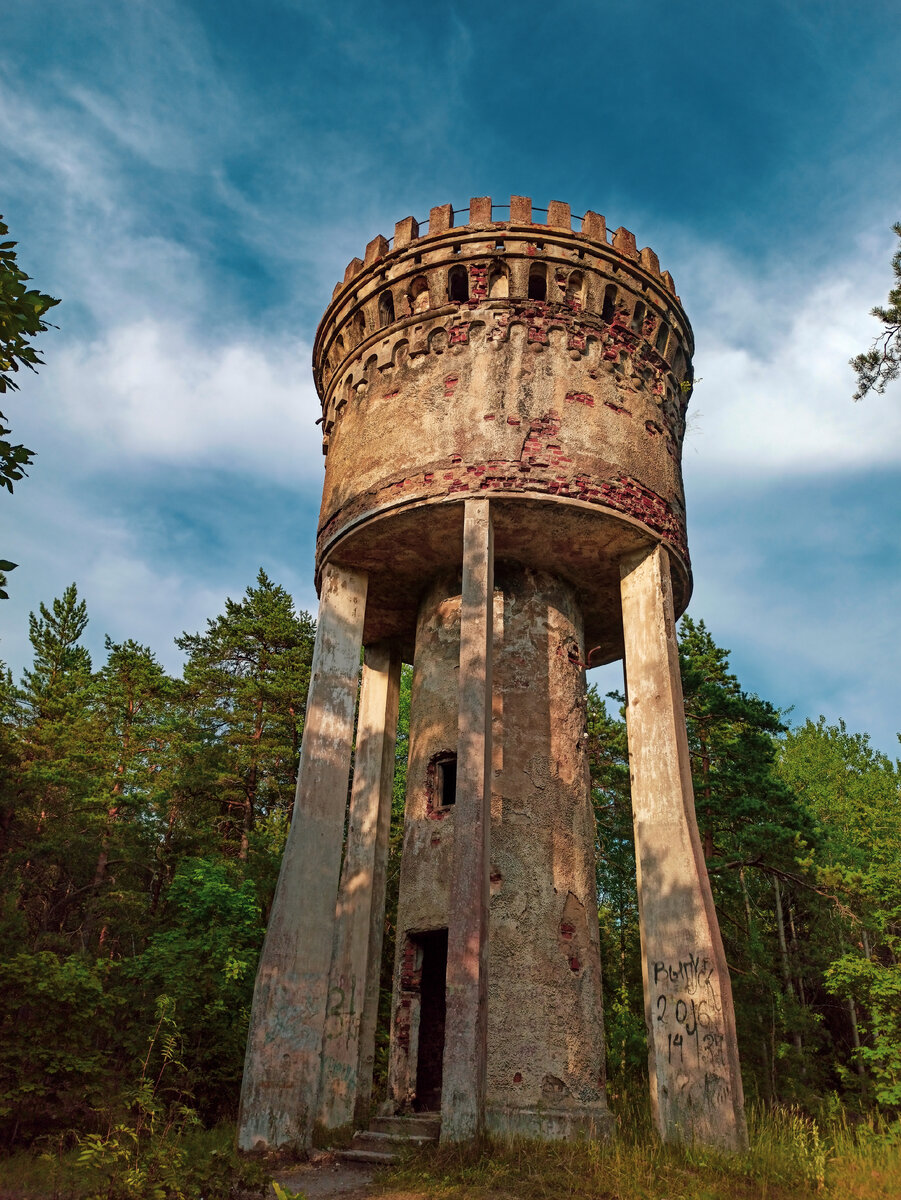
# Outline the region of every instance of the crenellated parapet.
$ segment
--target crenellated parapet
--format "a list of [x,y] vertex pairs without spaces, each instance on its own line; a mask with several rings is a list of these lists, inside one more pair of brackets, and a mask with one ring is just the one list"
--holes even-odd
[[[568,205],[553,201],[547,210],[533,210],[530,198],[513,197],[509,206],[496,206],[485,196],[471,200],[468,210],[453,210],[449,204],[432,208],[426,230],[411,216],[397,223],[393,240],[380,235],[368,243],[363,258],[352,259],[321,322],[314,346],[314,378],[325,412],[334,393],[343,386],[356,386],[361,362],[384,361],[387,350],[403,333],[408,343],[428,340],[436,323],[456,314],[465,319],[477,310],[504,311],[528,322],[532,340],[539,341],[553,319],[567,324],[574,351],[595,338],[631,355],[656,356],[665,363],[676,388],[690,381],[693,337],[669,272],[661,271],[656,254],[648,246],[639,251],[634,234],[622,227],[609,234],[604,217],[592,211],[574,220]],[[546,222],[534,219],[540,211]]]

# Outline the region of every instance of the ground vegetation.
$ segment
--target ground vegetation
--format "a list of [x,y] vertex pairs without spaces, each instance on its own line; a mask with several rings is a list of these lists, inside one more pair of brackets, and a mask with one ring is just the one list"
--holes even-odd
[[[31,616],[32,661],[20,680],[0,670],[0,1097],[0,1196],[225,1196],[243,1174],[243,1187],[265,1186],[229,1150],[255,971],[291,812],[315,628],[284,590],[263,573],[201,631],[183,634],[184,671],[168,674],[150,647],[107,639],[102,662],[93,663],[83,643],[89,614],[74,584]],[[492,1148],[484,1160],[444,1154],[410,1163],[395,1180],[413,1195],[805,1195],[821,1186],[849,1196],[891,1195],[865,1183],[898,1169],[901,1132],[901,778],[898,764],[840,723],[800,722],[744,689],[703,621],[684,618],[680,628],[681,667],[699,826],[733,981],[744,1081],[757,1141],[744,1165],[655,1147],[644,1109],[646,1055],[626,733],[620,697],[589,694],[588,743],[598,843],[597,870],[610,1098],[624,1129],[645,1132],[609,1147],[530,1150]],[[412,674],[403,670],[389,867],[376,1086],[384,1088]],[[602,1191],[606,1177],[617,1178],[619,1191]]]

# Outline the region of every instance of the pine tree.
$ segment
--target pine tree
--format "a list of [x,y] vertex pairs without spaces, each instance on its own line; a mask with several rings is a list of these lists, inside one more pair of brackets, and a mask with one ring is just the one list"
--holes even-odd
[[247,588],[243,601],[226,600],[225,613],[208,623],[205,633],[185,634],[176,642],[188,655],[184,673],[188,701],[194,711],[197,756],[205,761],[221,813],[219,824],[221,837],[243,861],[248,857],[251,837],[260,818],[274,817],[283,829],[291,813],[312,655],[314,624],[306,613],[297,614],[286,590],[272,583],[261,568],[256,587]]
[[896,1110],[901,1107],[901,764],[873,749],[866,734],[849,734],[843,721],[829,727],[822,716],[816,724],[810,720],[788,734],[780,755],[779,772],[820,826],[819,853],[810,857],[809,866],[823,896],[816,948],[826,993],[839,1003],[826,1012],[843,1057],[857,1069],[865,1093],[871,1086],[876,1102]]
[[88,621],[86,606],[73,583],[49,608],[41,603],[38,616],[30,614],[30,638],[35,655],[17,694],[20,773],[13,796],[16,813],[11,832],[7,867],[17,879],[19,908],[26,916],[33,945],[57,949],[81,944],[84,889],[88,881],[93,851],[84,818],[102,785],[102,731],[91,706],[92,676],[90,656],[80,642]]

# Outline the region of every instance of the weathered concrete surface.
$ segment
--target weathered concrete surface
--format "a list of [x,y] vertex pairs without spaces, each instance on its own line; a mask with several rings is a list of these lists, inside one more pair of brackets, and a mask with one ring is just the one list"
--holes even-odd
[[468,830],[466,839],[458,839],[454,845],[452,884],[453,901],[449,912],[446,984],[446,1034],[444,1050],[441,1140],[453,1142],[471,1139],[483,1131],[487,1061],[488,933],[489,873],[491,817],[493,611],[494,584],[494,558],[490,505],[487,497],[465,501],[458,685],[457,785],[454,812],[457,825]]
[[317,1111],[323,1034],[333,947],[334,928],[367,583],[363,573],[330,565],[323,571],[319,612],[293,816],[255,986],[238,1121],[238,1145],[241,1150],[282,1149],[307,1152]]
[[366,648],[362,674],[352,789],[344,858],[335,916],[334,945],[323,1042],[319,1121],[327,1128],[336,1128],[368,1115],[371,1092],[385,902],[385,874],[390,828],[401,658],[395,649],[381,645]]
[[[497,563],[494,599],[494,668],[486,1124],[492,1132],[545,1138],[602,1134],[612,1123],[605,1103],[603,1025],[594,870],[594,820],[590,806],[585,731],[584,644],[579,610],[572,587],[550,575],[507,563]],[[436,756],[457,750],[457,686],[455,666],[459,660],[460,582],[450,574],[436,582],[422,600],[413,677],[404,850],[400,890],[391,1054],[391,1099],[398,1110],[415,1104],[419,1025],[419,979],[407,938],[423,930],[446,927],[457,896],[450,879],[457,831],[463,827],[467,849],[470,829],[457,810],[437,807],[433,769]]]
[[[620,657],[618,577],[597,567],[617,560],[637,528],[652,542],[663,539],[676,555],[683,608],[690,591],[680,459],[691,377],[692,334],[671,283],[650,251],[636,252],[634,238],[621,230],[609,245],[602,217],[594,215],[576,233],[559,205],[560,220],[533,224],[529,200],[517,208],[523,219],[489,221],[490,199],[476,199],[467,226],[448,226],[444,208],[426,233],[400,237],[391,250],[376,238],[358,269],[353,265],[322,320],[314,348],[314,375],[323,407],[323,449],[328,452],[316,558],[366,564],[377,601],[367,615],[366,642],[409,634],[414,627],[417,584],[447,566],[427,553],[436,509],[470,496],[490,496],[506,503],[538,501],[559,526],[552,557],[530,563],[591,587],[601,611],[616,614],[608,623],[586,616],[598,662]],[[380,519],[398,536],[403,515],[403,531],[384,554],[369,541]],[[531,548],[541,557],[549,543],[539,535]],[[498,555],[515,556],[502,543],[498,526]],[[533,294],[536,271],[541,277],[543,295]],[[416,583],[398,587],[399,573]]]
[[747,1142],[731,986],[696,823],[667,552],[660,545],[643,559],[622,563],[622,593],[627,693],[627,720],[637,865],[643,974],[652,1106],[661,1137],[672,1142],[698,1142],[733,1150],[745,1149]]

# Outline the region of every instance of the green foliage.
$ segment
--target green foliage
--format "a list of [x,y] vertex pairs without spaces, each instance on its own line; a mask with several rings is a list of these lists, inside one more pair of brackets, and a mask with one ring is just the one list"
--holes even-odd
[[285,1187],[275,1180],[272,1180],[271,1186],[277,1200],[306,1200],[306,1194],[300,1191],[293,1191]]
[[[0,241],[0,394],[19,388],[14,377],[22,365],[33,371],[42,362],[30,341],[49,327],[43,316],[59,301],[26,286],[29,278],[18,265],[14,241]],[[7,440],[10,430],[4,426],[5,416],[0,412],[0,484],[12,493],[14,484],[26,474],[25,468],[32,462],[33,452],[20,444],[16,445]],[[7,226],[0,217],[0,238],[5,238],[9,231]],[[10,570],[13,564],[2,563],[0,571]]]
[[126,971],[146,999],[164,988],[172,1000],[174,1014],[185,1046],[190,1049],[190,1067],[184,1067],[184,1087],[195,1097],[208,1117],[228,1114],[240,1080],[257,959],[262,942],[261,915],[253,880],[243,879],[235,864],[225,861],[186,860],[179,864],[166,898],[165,927],[152,934],[146,949],[128,964]]
[[[89,618],[74,586],[30,618],[33,660],[18,688],[0,666],[0,867],[7,885],[0,900],[0,1025],[9,1035],[0,1048],[0,1133],[26,1142],[66,1125],[103,1137],[117,1124],[125,1146],[130,1120],[118,1110],[104,1124],[97,1111],[101,1097],[118,1096],[150,1027],[158,995],[170,996],[184,1051],[166,1073],[205,1122],[234,1115],[256,964],[289,818],[313,639],[310,617],[295,613],[289,596],[261,574],[257,586],[191,643],[187,682],[169,677],[148,647],[106,639],[105,661],[95,670],[81,641]],[[235,822],[233,798],[253,775],[251,821]]]
[[90,1121],[91,1110],[115,1081],[115,1065],[109,1060],[109,1049],[115,1038],[115,1024],[124,1006],[114,987],[116,967],[78,955],[61,956],[49,951],[20,953],[0,955],[0,1135],[7,1144],[29,1140],[55,1122],[76,1127]]
[[256,588],[249,586],[242,601],[226,600],[225,614],[208,622],[205,634],[185,634],[176,642],[188,655],[184,675],[195,728],[195,752],[204,761],[223,813],[219,831],[235,843],[238,854],[246,860],[258,815],[276,811],[288,818],[292,806],[314,634],[313,623],[306,614],[296,614],[289,594],[259,571]]
[[[843,722],[829,727],[823,717],[793,730],[784,741],[779,770],[820,825],[821,851],[807,862],[822,894],[831,900],[828,920],[832,951],[822,957],[824,991],[842,1000],[850,1022],[844,1035],[863,1095],[871,1088],[875,1102],[895,1111],[901,1109],[901,846],[901,765],[871,747],[867,735],[849,733]],[[853,1074],[843,1065],[842,1078],[847,1087],[854,1086]]]
[[[871,390],[879,394],[883,393],[887,384],[898,377],[901,372],[901,246],[892,258],[892,268],[895,280],[894,286],[890,289],[886,306],[875,306],[870,313],[882,323],[883,329],[875,339],[871,348],[849,360],[857,378],[857,388],[853,398],[857,400],[864,398]],[[901,239],[901,221],[893,226],[894,231]]]

